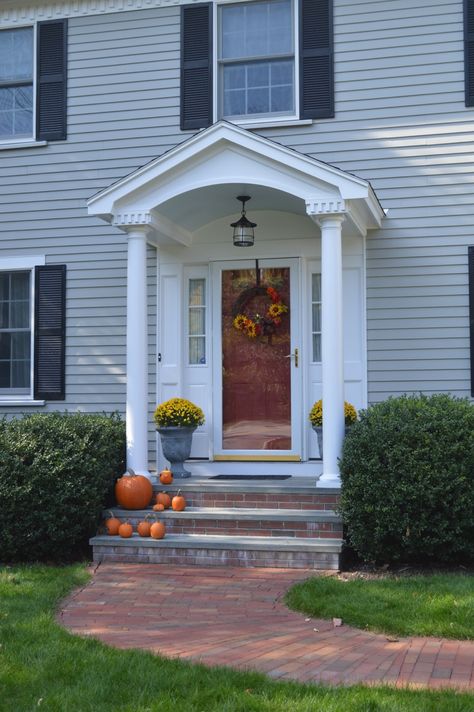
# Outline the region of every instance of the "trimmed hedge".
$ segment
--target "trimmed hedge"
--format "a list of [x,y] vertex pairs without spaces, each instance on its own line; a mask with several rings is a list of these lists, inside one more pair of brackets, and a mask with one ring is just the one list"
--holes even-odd
[[449,563],[474,561],[474,406],[469,401],[445,395],[422,396],[391,398],[360,413],[360,420],[353,425],[344,444],[341,465],[342,486],[340,507],[347,529],[349,543],[364,560],[382,563],[409,562],[436,562]]
[[101,512],[117,476],[122,474],[125,468],[125,424],[115,415],[46,413],[30,415],[18,419],[0,420],[0,561],[7,562],[46,560],[58,562],[71,560],[85,554],[88,537],[95,533]]

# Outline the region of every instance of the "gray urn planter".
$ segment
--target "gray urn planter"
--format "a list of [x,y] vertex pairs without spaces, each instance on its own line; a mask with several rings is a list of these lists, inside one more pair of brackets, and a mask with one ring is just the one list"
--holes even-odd
[[170,427],[158,427],[157,430],[161,437],[162,448],[164,456],[169,463],[174,478],[188,478],[192,475],[184,466],[184,461],[189,458],[191,450],[193,432],[195,431],[196,427],[169,426]]
[[[322,426],[312,426],[312,427],[315,432],[317,436],[319,452],[320,458],[323,459],[323,430]],[[349,425],[350,426],[345,426],[345,434],[346,436],[351,426]]]

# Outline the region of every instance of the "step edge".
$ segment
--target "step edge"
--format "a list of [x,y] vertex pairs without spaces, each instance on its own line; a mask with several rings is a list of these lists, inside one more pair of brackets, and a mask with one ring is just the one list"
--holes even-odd
[[311,510],[256,508],[220,508],[188,507],[180,513],[169,509],[164,511],[154,512],[151,508],[138,510],[127,510],[115,506],[103,511],[103,518],[111,511],[115,516],[124,518],[131,517],[144,517],[151,514],[167,519],[198,519],[227,520],[232,521],[236,520],[253,521],[257,520],[272,521],[328,522],[337,523],[342,523],[342,518],[333,510]]
[[171,485],[162,485],[159,481],[152,483],[154,491],[159,491],[174,492],[179,488],[184,492],[208,493],[263,494],[294,494],[315,495],[319,496],[324,495],[339,496],[341,492],[340,488],[318,488],[314,485],[282,485],[270,484],[263,482],[262,484],[246,481],[242,484],[234,484],[230,481],[217,481],[211,484],[200,481],[195,483],[190,482],[186,479],[175,479]]
[[102,547],[106,546],[139,548],[144,546],[155,548],[191,548],[265,550],[272,551],[284,550],[289,551],[301,551],[327,553],[341,553],[343,540],[338,538],[330,539],[308,538],[304,539],[280,537],[252,537],[225,535],[215,535],[169,534],[164,539],[158,540],[146,537],[141,537],[134,533],[131,537],[126,539],[117,536],[99,535],[91,538],[88,543],[94,547]]

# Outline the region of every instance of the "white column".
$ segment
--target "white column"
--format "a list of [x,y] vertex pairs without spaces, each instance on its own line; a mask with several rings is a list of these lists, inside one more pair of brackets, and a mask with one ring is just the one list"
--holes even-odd
[[344,216],[335,214],[325,217],[320,217],[318,221],[321,228],[322,330],[322,389],[323,411],[323,473],[317,482],[317,487],[340,487],[340,476],[338,462],[341,453],[344,434],[344,367],[343,342],[342,244],[341,228]]
[[148,466],[148,341],[147,319],[146,229],[138,227],[128,229],[127,299],[127,370],[126,415],[127,466],[137,473],[150,477]]

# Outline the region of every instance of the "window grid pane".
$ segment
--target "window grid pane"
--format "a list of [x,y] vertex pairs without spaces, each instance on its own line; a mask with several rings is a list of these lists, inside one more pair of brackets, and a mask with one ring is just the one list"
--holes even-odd
[[221,10],[221,59],[241,59],[247,57],[270,57],[277,54],[293,54],[293,21],[291,0],[272,0],[268,2],[254,2],[246,4],[224,6]]
[[316,273],[312,275],[312,362],[321,362],[321,275]]
[[223,91],[224,113],[225,117],[265,114],[284,114],[294,112],[294,60],[277,60],[270,62],[254,62],[235,65],[231,64],[223,66]]
[[16,390],[18,392],[28,392],[30,387],[31,359],[30,297],[30,272],[3,272],[0,277],[0,389]]
[[188,302],[188,363],[191,365],[202,365],[206,363],[206,280],[203,278],[194,278],[189,279]]

